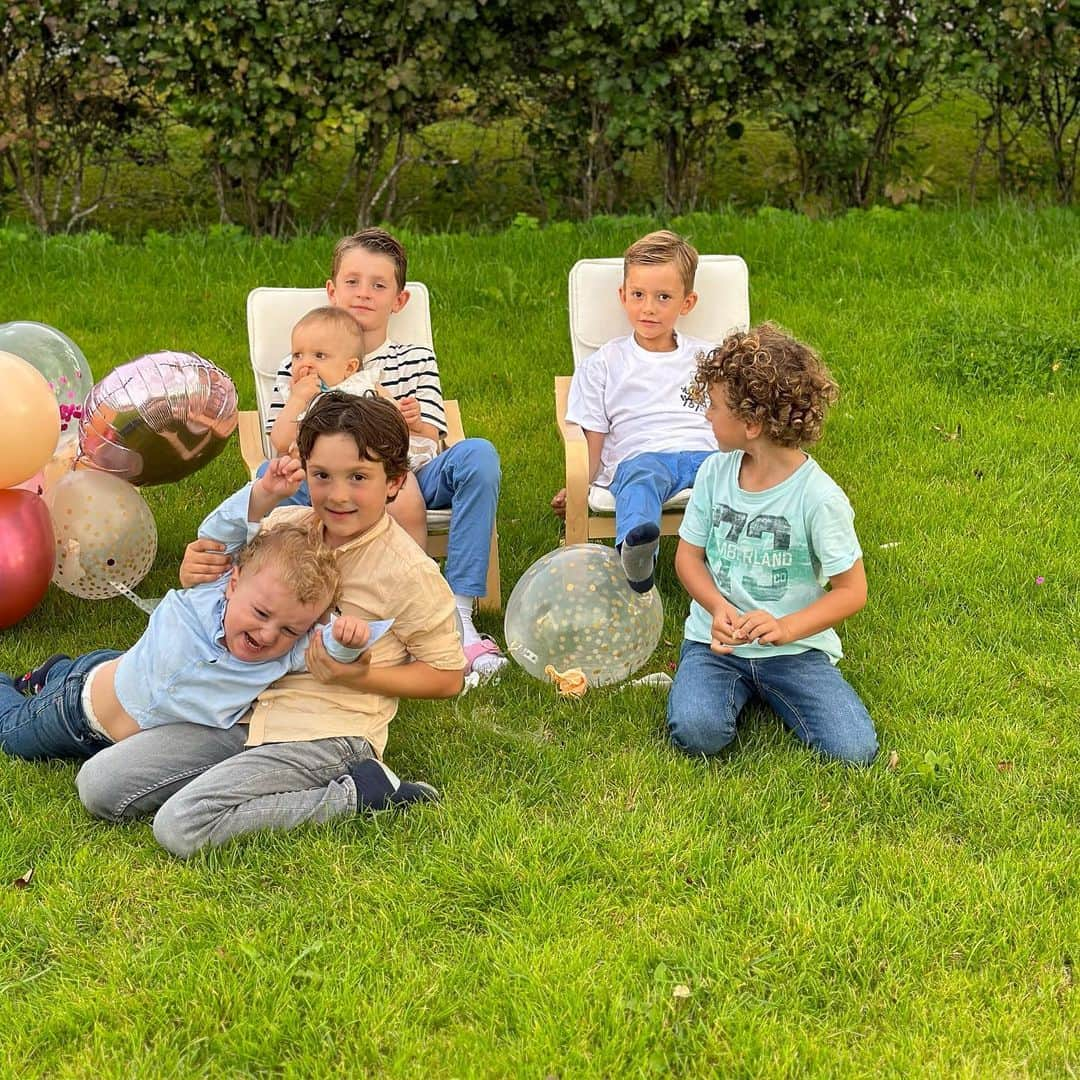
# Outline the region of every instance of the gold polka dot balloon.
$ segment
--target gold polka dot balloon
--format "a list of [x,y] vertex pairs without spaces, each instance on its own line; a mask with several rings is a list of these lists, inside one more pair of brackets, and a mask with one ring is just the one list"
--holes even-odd
[[640,595],[629,587],[618,554],[610,547],[598,544],[579,544],[557,549],[534,563],[517,582],[508,600],[504,626],[509,654],[530,674],[547,682],[544,670],[548,664],[558,669],[581,668],[592,686],[620,682],[642,666],[652,654],[662,633],[663,615],[661,596],[655,589]]
[[56,546],[56,561],[53,580],[63,590],[82,598],[101,599],[118,595],[118,590],[110,583],[117,582],[131,589],[148,573],[156,554],[157,536],[153,515],[138,489],[118,477],[91,470],[77,470],[64,475],[45,495],[52,520]]

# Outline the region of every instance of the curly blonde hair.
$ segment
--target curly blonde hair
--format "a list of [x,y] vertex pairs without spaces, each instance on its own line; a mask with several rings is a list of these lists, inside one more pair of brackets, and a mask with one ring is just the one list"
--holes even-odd
[[321,603],[325,609],[332,608],[340,598],[341,580],[336,558],[333,552],[321,542],[316,533],[307,524],[283,523],[262,529],[236,555],[235,566],[240,569],[249,568],[253,571],[261,567],[272,567],[301,604]]
[[761,423],[763,433],[771,442],[784,447],[798,447],[811,444],[820,439],[827,410],[839,397],[839,388],[816,352],[771,323],[764,323],[747,331],[730,334],[720,346],[699,357],[691,395],[699,404],[714,393],[714,387],[722,387],[727,405],[746,423]]

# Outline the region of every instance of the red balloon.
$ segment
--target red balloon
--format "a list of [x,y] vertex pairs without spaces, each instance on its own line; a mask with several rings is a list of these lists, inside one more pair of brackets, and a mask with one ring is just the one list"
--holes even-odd
[[55,559],[55,540],[50,516],[44,500],[36,494],[25,490],[12,489],[0,491],[0,629],[13,625],[36,607],[46,593],[53,572]]

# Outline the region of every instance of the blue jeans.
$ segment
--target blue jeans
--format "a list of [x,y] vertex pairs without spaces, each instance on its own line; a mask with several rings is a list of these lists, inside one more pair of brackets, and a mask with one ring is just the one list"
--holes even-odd
[[675,746],[689,755],[715,754],[735,739],[737,718],[748,701],[755,698],[770,706],[803,743],[825,755],[855,764],[870,764],[878,748],[873,722],[857,694],[823,652],[812,648],[800,654],[751,659],[714,653],[707,644],[684,639],[678,669],[669,695],[667,718],[670,737]]
[[[415,474],[427,509],[452,509],[444,576],[455,594],[472,597],[485,596],[487,589],[486,581],[501,481],[501,473],[498,455],[492,444],[484,439],[468,438],[447,448]],[[309,490],[305,480],[293,496],[278,504],[311,506]],[[269,464],[263,462],[256,475],[262,476]]]
[[431,509],[452,509],[444,575],[454,594],[471,597],[485,596],[487,589],[486,581],[501,481],[501,471],[498,455],[493,445],[485,439],[468,438],[449,447],[417,472],[416,476],[427,507]]
[[86,759],[112,744],[110,740],[97,734],[88,726],[81,704],[81,694],[87,673],[95,667],[122,654],[114,650],[97,650],[77,658],[57,661],[49,670],[44,686],[37,694],[26,698],[16,690],[14,681],[8,675],[0,674],[0,749],[12,756],[30,760],[50,758],[67,758]]
[[645,453],[625,459],[617,467],[610,488],[615,500],[616,546],[621,545],[627,533],[638,525],[650,523],[660,526],[662,504],[680,491],[692,487],[698,470],[711,452],[667,452]]

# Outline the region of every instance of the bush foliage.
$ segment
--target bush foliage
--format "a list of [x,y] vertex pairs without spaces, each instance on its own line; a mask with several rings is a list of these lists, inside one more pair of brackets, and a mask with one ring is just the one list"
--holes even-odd
[[[582,216],[642,207],[634,172],[644,158],[657,163],[652,205],[679,214],[700,204],[704,180],[750,123],[764,123],[786,137],[791,165],[778,190],[788,204],[821,211],[920,197],[931,184],[913,165],[911,118],[945,93],[962,89],[982,103],[973,172],[991,154],[999,185],[1006,193],[1041,188],[1066,205],[1074,199],[1080,114],[1080,0],[837,0],[821,6],[798,0],[542,0],[523,6],[504,0],[419,0],[361,5],[335,0],[306,5],[268,0],[29,0],[6,8],[0,27],[0,189],[45,233],[75,229],[107,201],[118,162],[159,163],[193,132],[199,169],[191,184],[212,188],[220,220],[273,236],[321,226],[339,205],[358,223],[394,218],[402,175],[419,162],[438,167],[448,187],[476,178],[478,154],[466,161],[437,136],[444,121],[457,121],[475,132],[513,130],[523,137],[514,147],[545,216]],[[313,214],[299,195],[320,174],[323,207]]]

